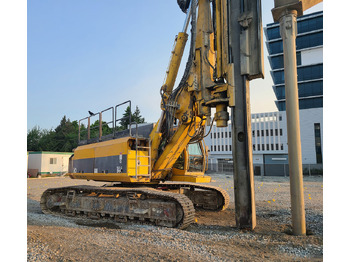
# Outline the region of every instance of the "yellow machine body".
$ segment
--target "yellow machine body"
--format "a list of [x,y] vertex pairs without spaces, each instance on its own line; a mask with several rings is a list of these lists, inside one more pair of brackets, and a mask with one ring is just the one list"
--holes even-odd
[[[147,139],[138,139],[138,143],[142,144],[144,148],[136,150],[136,140],[133,136],[116,139],[80,146],[76,148],[70,163],[70,169],[68,175],[73,179],[80,179],[111,182],[136,183],[157,183],[165,179],[165,177],[155,178],[156,172],[150,172],[151,169],[149,144]],[[189,154],[188,149],[189,145],[182,152],[183,157],[178,162],[175,167],[171,169],[167,169],[167,181],[174,181],[196,182],[205,183],[210,182],[210,177],[204,175],[206,167],[207,155],[205,148],[202,143],[193,144],[198,148],[194,155]],[[197,158],[197,163],[192,159]]]

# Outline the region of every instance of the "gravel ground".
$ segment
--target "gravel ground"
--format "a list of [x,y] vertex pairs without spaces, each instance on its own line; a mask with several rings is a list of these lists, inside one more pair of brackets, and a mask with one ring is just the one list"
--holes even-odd
[[255,177],[255,190],[257,225],[254,231],[238,230],[235,226],[233,180],[231,176],[220,174],[211,174],[212,178],[211,185],[219,186],[228,191],[231,199],[228,209],[221,212],[196,212],[196,222],[184,230],[157,227],[146,225],[135,225],[101,221],[91,221],[83,219],[57,217],[41,213],[39,202],[42,192],[48,188],[82,184],[87,185],[100,185],[105,184],[91,181],[73,180],[66,178],[55,178],[27,179],[27,261],[234,261],[323,261],[323,182],[322,177],[304,177],[304,188],[307,230],[307,236],[291,236],[291,224],[289,178],[281,177]]

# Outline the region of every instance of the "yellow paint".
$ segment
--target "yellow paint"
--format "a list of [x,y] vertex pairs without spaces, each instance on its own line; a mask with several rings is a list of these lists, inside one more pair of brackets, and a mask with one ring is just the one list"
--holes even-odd
[[208,183],[211,181],[211,177],[209,176],[204,176],[203,174],[199,175],[193,175],[187,174],[185,175],[173,175],[170,180],[171,181],[182,181],[186,182],[201,183]]
[[[157,180],[164,179],[170,172],[172,167],[180,155],[186,148],[191,138],[190,136],[193,136],[196,130],[200,127],[199,124],[201,120],[200,118],[196,117],[194,123],[188,125],[182,124],[177,130],[173,136],[171,140],[166,146],[164,150],[155,163],[152,170],[152,178]],[[203,120],[202,125],[206,124]]]
[[[149,169],[147,165],[148,165],[148,160],[147,155],[148,157],[148,151],[139,151],[137,152],[138,156],[138,164],[137,175],[145,175],[149,174]],[[134,176],[136,175],[135,170],[136,172],[136,151],[134,150],[129,150],[127,156],[127,171],[129,176]]]
[[275,199],[272,199],[273,202],[275,202]]
[[130,138],[126,137],[127,138],[122,138],[105,141],[97,143],[90,144],[77,147],[74,152],[74,156],[73,158],[74,160],[98,157],[104,157],[122,154],[126,154],[128,149],[128,143],[127,143]]
[[268,203],[271,203],[271,201],[268,201]]
[[167,73],[167,77],[164,86],[161,88],[164,89],[166,95],[165,98],[166,103],[167,99],[171,94],[173,90],[173,86],[174,86],[178,71],[181,61],[188,36],[185,32],[180,32],[177,37],[176,42],[176,44],[174,50],[173,50],[171,59]]

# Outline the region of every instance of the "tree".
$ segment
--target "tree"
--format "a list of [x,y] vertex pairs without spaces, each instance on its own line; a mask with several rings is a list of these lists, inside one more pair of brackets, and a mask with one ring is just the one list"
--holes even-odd
[[[27,132],[27,151],[45,151],[66,152],[70,152],[78,146],[79,125],[77,121],[72,122],[64,116],[63,117],[58,126],[54,129],[49,130],[45,129],[41,130],[37,125]],[[145,119],[141,115],[139,108],[136,105],[136,109],[134,113],[131,112],[130,107],[126,109],[123,115],[124,119],[121,120],[121,126],[116,126],[117,130],[124,130],[129,128],[129,117],[131,114],[131,122],[144,123]],[[90,138],[94,138],[99,136],[99,120],[96,120],[90,127],[91,135],[90,133]],[[102,135],[113,134],[113,129],[106,124],[106,122],[102,122]],[[81,139],[83,140],[87,139],[87,127],[81,124]]]
[[[90,127],[90,138],[94,138],[99,136],[99,120],[96,120]],[[102,121],[102,136],[107,135],[113,133],[113,129],[108,126],[105,121]]]
[[66,116],[64,116],[55,130],[55,134],[54,138],[56,143],[55,150],[55,151],[62,152],[71,152],[73,148],[77,147],[78,129],[78,125],[77,121],[73,121],[73,123],[68,119],[67,121]]
[[28,131],[27,136],[27,151],[38,151],[40,150],[39,143],[41,136],[41,131],[39,127],[37,125],[30,130]]
[[41,137],[39,141],[39,150],[42,151],[56,151],[55,134],[54,130],[48,130],[44,129],[41,133]]
[[[128,129],[130,122],[130,117],[131,111],[130,106],[128,106],[123,114],[122,120],[120,120],[120,128],[121,126],[120,130],[123,130]],[[132,117],[131,115],[131,122],[133,122]]]
[[129,106],[128,106],[125,111],[123,115],[123,118],[120,122],[120,126],[121,126],[120,130],[124,130],[129,128],[130,120],[130,113],[131,115],[131,122],[135,122],[139,124],[139,123],[143,123],[145,122],[145,118],[142,117],[139,109],[137,105],[134,113],[131,113],[131,110]]
[[132,116],[133,120],[133,122],[139,123],[143,123],[145,122],[145,118],[142,117],[140,113],[140,111],[137,105],[136,108]]

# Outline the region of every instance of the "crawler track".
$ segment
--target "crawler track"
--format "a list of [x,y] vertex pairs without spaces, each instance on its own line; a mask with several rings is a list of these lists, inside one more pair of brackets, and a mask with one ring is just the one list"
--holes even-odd
[[207,210],[214,211],[220,211],[224,210],[228,207],[229,203],[229,196],[227,192],[223,189],[219,187],[212,186],[206,185],[201,185],[194,183],[165,183],[161,186],[167,187],[171,190],[179,190],[179,193],[185,194],[186,196],[190,198],[194,205],[195,209]]
[[195,211],[193,204],[189,198],[184,195],[161,191],[150,188],[103,187],[87,186],[74,186],[70,187],[65,187],[48,189],[42,194],[40,205],[43,213],[64,216],[77,216],[95,219],[105,218],[106,219],[112,219],[119,222],[135,221],[148,224],[184,229],[190,225],[194,220]]
[[118,184],[111,186],[98,187],[94,186],[74,186],[48,189],[43,193],[40,204],[43,213],[64,216],[72,216],[85,217],[93,219],[110,219],[119,222],[126,222],[130,221],[148,224],[184,229],[194,222],[195,209],[202,210],[218,211],[225,210],[229,204],[229,196],[226,191],[218,187],[203,185],[192,183],[163,183],[161,184],[143,186],[145,185],[125,184]]
[[[230,199],[228,193],[223,189],[219,187],[212,186],[194,183],[175,183],[168,182],[159,184],[151,185],[147,185],[147,187],[152,187],[157,190],[165,192],[171,192],[179,194],[183,194],[190,198],[194,205],[195,209],[204,210],[216,211],[220,211],[224,210],[228,207]],[[145,185],[127,184],[117,184],[113,186],[124,187],[138,187],[138,186],[142,187]]]

